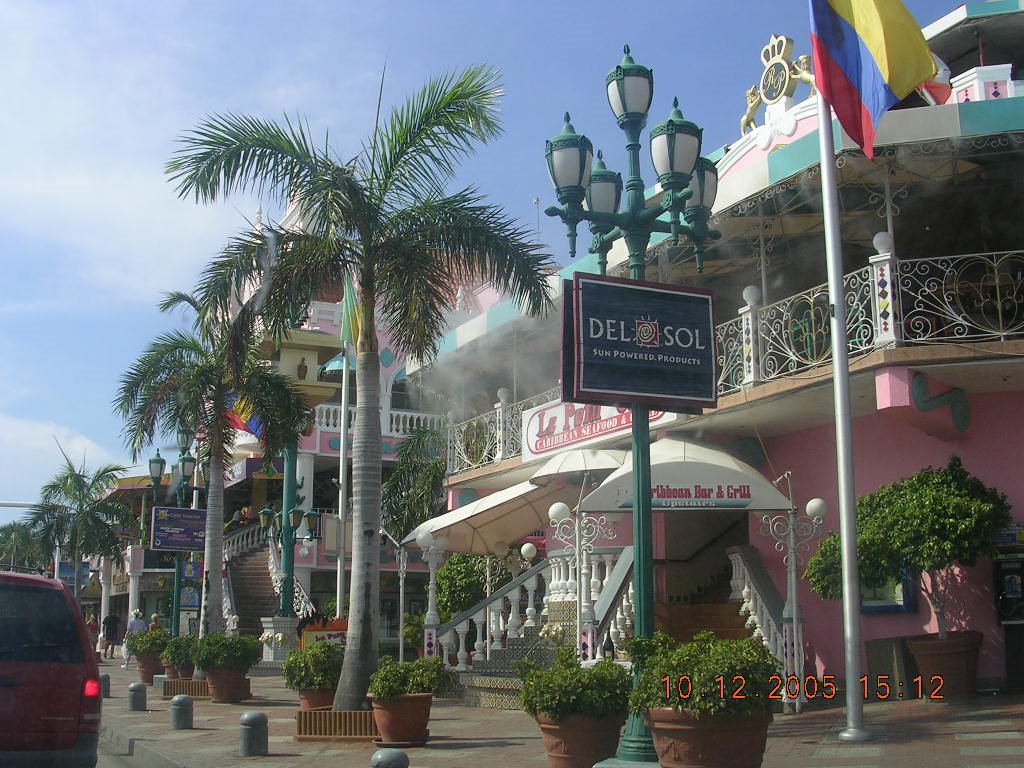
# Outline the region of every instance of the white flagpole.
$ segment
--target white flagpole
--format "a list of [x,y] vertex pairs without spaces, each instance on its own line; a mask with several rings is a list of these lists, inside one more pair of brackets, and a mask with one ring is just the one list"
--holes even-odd
[[349,365],[348,344],[342,341],[342,360],[343,364],[341,404],[341,417],[339,441],[339,466],[338,499],[339,535],[336,586],[336,615],[341,619],[345,615],[343,598],[346,590],[345,585],[346,581],[345,564],[346,559],[347,487],[347,429],[349,405]]
[[842,561],[847,727],[838,734],[841,741],[866,741],[871,735],[863,728],[863,699],[860,694],[861,640],[859,609],[859,576],[856,555],[856,527],[852,433],[849,382],[848,346],[844,297],[838,192],[835,171],[835,153],[832,130],[831,111],[819,89],[817,99],[819,138],[829,299],[831,307],[831,343],[832,347],[839,511]]

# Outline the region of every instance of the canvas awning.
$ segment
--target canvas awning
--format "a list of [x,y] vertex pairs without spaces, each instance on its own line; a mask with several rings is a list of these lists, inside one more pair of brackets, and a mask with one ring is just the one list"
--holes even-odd
[[[750,511],[783,510],[790,508],[790,500],[754,468],[719,449],[675,438],[666,438],[651,444],[651,469],[652,509],[726,509]],[[583,512],[604,512],[627,511],[633,509],[633,486],[632,457],[628,456],[620,468],[609,475],[600,486],[582,500],[580,507]]]

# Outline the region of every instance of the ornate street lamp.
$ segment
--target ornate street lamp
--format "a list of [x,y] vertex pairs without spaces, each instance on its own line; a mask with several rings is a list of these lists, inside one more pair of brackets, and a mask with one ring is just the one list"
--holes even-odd
[[[196,459],[188,452],[193,439],[193,433],[183,426],[177,432],[177,442],[179,450],[179,456],[173,473],[177,478],[176,498],[178,507],[184,509],[187,493],[190,488],[190,481],[196,468]],[[178,637],[180,629],[180,604],[182,555],[179,550],[175,555],[175,568],[172,591],[172,602],[170,622],[170,632],[173,637]]]
[[294,617],[294,546],[296,542],[296,530],[302,522],[304,517],[315,525],[318,515],[312,512],[304,513],[299,507],[293,507],[286,515],[283,511],[277,512],[268,505],[258,511],[258,518],[266,540],[274,540],[279,543],[281,552],[281,568],[282,578],[277,617]]
[[[712,164],[699,158],[701,129],[683,118],[676,101],[667,119],[652,130],[652,155],[663,191],[661,200],[648,206],[640,173],[640,139],[653,97],[653,72],[634,62],[626,45],[622,62],[606,76],[607,99],[619,126],[626,133],[628,165],[625,210],[608,210],[607,189],[595,190],[588,199],[585,188],[594,181],[589,164],[591,142],[576,132],[567,119],[562,134],[546,143],[548,165],[560,207],[548,207],[545,214],[558,217],[567,225],[571,257],[575,252],[576,225],[582,220],[590,223],[594,238],[589,251],[598,255],[601,274],[606,270],[606,254],[616,240],[623,239],[627,246],[631,280],[644,280],[647,248],[653,232],[670,233],[675,240],[683,234],[693,243],[697,270],[703,269],[703,242],[721,236],[707,227],[717,183]],[[636,635],[644,637],[652,636],[654,592],[648,406],[636,404],[632,407],[634,581]],[[640,717],[630,716],[618,755],[621,759],[647,762],[656,760],[649,732]],[[603,175],[601,183],[615,183]],[[678,221],[681,212],[686,223]],[[588,210],[581,204],[586,198]],[[669,221],[660,220],[669,213]]]
[[[156,455],[150,459],[148,463],[151,482],[150,485],[153,494],[152,498],[151,509],[156,506],[158,495],[166,465],[166,460],[160,456],[159,449],[157,449]],[[141,524],[141,539],[140,543],[143,547],[147,545],[146,520],[146,515],[143,509]]]
[[398,630],[399,636],[399,663],[404,662],[404,623],[405,601],[405,583],[408,560],[408,551],[382,526],[379,530],[380,535],[390,541],[396,553],[399,569],[399,626]]

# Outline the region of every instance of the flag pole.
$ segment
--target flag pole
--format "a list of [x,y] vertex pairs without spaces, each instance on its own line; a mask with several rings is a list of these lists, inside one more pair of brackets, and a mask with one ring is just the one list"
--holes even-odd
[[859,576],[856,555],[856,532],[854,478],[848,356],[837,182],[835,174],[835,152],[832,129],[831,110],[819,89],[817,98],[819,141],[829,299],[833,369],[839,511],[842,561],[845,660],[845,685],[847,724],[838,736],[841,741],[859,742],[869,740],[872,735],[863,727],[863,700],[859,688],[862,643],[860,627]]
[[336,614],[339,619],[345,616],[343,597],[345,593],[346,579],[345,567],[346,555],[347,491],[347,428],[349,404],[349,366],[348,343],[342,339],[342,359],[343,363],[341,405],[341,416],[339,428],[339,464],[338,499],[339,535],[336,586]]

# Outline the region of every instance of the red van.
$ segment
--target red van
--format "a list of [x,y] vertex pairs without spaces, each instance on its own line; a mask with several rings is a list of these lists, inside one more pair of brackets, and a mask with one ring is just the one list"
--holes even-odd
[[34,768],[92,768],[96,766],[101,712],[101,695],[97,662],[81,612],[63,582],[41,576],[0,570],[0,766],[11,768],[30,766]]

